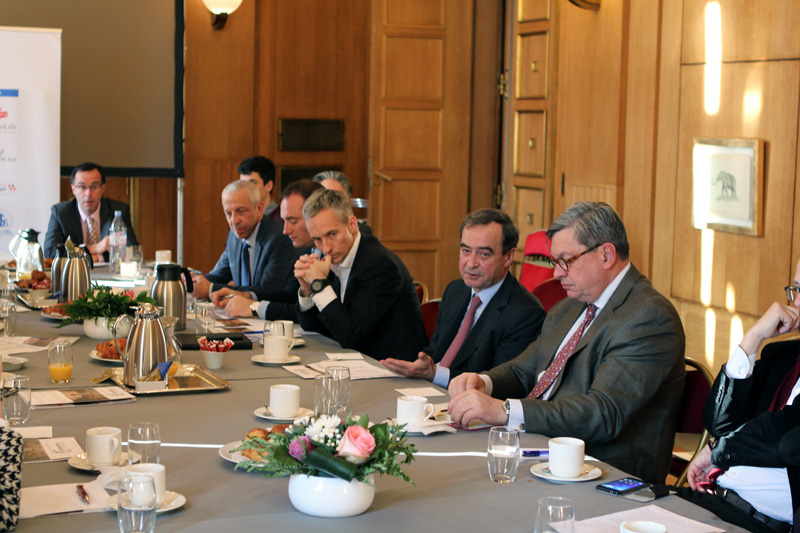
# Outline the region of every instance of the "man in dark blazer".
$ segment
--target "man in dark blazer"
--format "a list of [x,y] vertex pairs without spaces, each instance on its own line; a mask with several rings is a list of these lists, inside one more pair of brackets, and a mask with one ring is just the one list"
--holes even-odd
[[664,482],[670,463],[677,415],[685,377],[684,353],[685,339],[681,322],[672,304],[655,290],[647,279],[629,261],[629,247],[624,226],[614,209],[604,203],[578,202],[558,217],[548,230],[555,273],[569,296],[550,310],[538,339],[516,358],[482,375],[465,373],[451,381],[449,412],[456,423],[465,425],[475,418],[491,424],[506,424],[534,434],[578,437],[586,442],[586,453],[650,482]]
[[[546,314],[538,300],[509,273],[519,238],[519,232],[510,217],[501,211],[493,209],[481,209],[468,215],[462,223],[460,230],[460,245],[459,270],[462,278],[450,283],[444,292],[434,333],[430,343],[413,362],[391,359],[380,361],[385,367],[404,376],[432,381],[439,386],[446,387],[451,379],[464,372],[480,372],[488,370],[515,357],[537,338]],[[472,301],[476,307],[470,312]]]
[[280,292],[291,274],[292,265],[296,257],[290,240],[282,234],[282,225],[274,220],[263,216],[263,202],[259,201],[258,190],[254,184],[245,180],[237,180],[228,184],[222,191],[222,204],[230,228],[225,249],[214,268],[204,276],[194,278],[196,297],[200,299],[208,297],[212,293],[227,286],[239,291],[250,293],[253,299],[267,299],[270,295]]
[[794,340],[768,344],[762,349],[760,361],[755,361],[759,349],[765,340],[798,330],[800,323],[800,266],[798,262],[793,284],[785,288],[791,305],[773,304],[759,321],[749,329],[717,377],[708,398],[704,412],[704,424],[715,440],[695,457],[690,466],[688,478],[691,489],[679,489],[680,496],[712,511],[724,520],[753,531],[791,531],[800,532],[800,399],[800,341]]
[[[53,205],[46,235],[44,253],[46,257],[54,257],[57,245],[64,244],[69,236],[75,245],[83,245],[92,255],[95,262],[107,261],[109,249],[108,234],[116,210],[120,210],[127,230],[127,245],[138,245],[131,220],[129,205],[123,202],[103,197],[106,180],[104,169],[99,165],[88,162],[80,164],[73,168],[70,179],[74,199]],[[89,243],[91,231],[90,225],[94,226],[95,236],[94,243]]]
[[358,229],[357,220],[345,196],[337,191],[321,190],[314,193],[304,204],[303,212],[307,227],[315,245],[323,254],[321,260],[317,254],[302,255],[295,264],[295,276],[300,284],[298,304],[298,320],[304,329],[319,332],[334,339],[345,348],[352,348],[376,358],[391,357],[412,361],[427,342],[418,299],[410,274],[400,259],[382,245],[374,236],[361,234]]

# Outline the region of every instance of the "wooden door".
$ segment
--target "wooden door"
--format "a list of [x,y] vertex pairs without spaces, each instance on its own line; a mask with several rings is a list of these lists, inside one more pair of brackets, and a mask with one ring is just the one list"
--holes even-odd
[[403,260],[414,278],[427,283],[433,297],[439,297],[447,283],[458,276],[459,225],[467,211],[469,179],[469,145],[473,4],[459,0],[373,0],[371,17],[370,119],[369,136],[370,165],[369,222],[378,237]]

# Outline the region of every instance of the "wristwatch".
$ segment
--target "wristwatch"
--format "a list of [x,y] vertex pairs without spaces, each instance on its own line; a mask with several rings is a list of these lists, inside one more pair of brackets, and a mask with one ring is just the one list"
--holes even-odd
[[254,301],[254,302],[250,304],[250,308],[253,317],[257,317],[258,315],[259,301]]
[[326,279],[316,279],[311,282],[310,286],[312,294],[317,294],[323,290],[330,285],[329,281]]

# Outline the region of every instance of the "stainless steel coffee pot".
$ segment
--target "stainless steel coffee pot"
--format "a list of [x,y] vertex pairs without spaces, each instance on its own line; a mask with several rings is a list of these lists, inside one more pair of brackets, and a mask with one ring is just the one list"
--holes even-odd
[[90,260],[83,249],[76,249],[68,254],[67,260],[64,265],[61,277],[59,302],[67,302],[78,298],[86,293],[90,286],[91,280],[90,269],[91,271]]
[[51,285],[53,297],[59,296],[61,291],[62,276],[65,264],[68,258],[66,248],[64,244],[60,244],[56,246],[56,251],[51,268]]
[[[158,308],[154,305],[146,302],[139,305],[134,319],[127,315],[120,315],[114,323],[114,343],[124,362],[124,385],[135,388],[135,380],[140,381],[161,363],[168,360],[167,338],[159,318]],[[117,327],[121,320],[126,319],[133,323],[129,334],[124,352],[120,350],[117,341]]]
[[164,307],[164,317],[178,317],[175,327],[175,331],[185,330],[186,324],[186,300],[187,288],[181,278],[183,272],[189,292],[193,291],[192,279],[188,269],[174,264],[159,264],[156,268],[156,279],[150,291],[150,297],[156,300],[157,304]]

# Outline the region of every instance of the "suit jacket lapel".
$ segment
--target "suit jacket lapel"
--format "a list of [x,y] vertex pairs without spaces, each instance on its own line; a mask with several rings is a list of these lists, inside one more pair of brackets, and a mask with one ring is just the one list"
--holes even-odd
[[[266,217],[262,217],[255,243],[252,250],[253,256],[253,271],[250,277],[254,279],[255,273],[261,271],[261,263],[265,253],[266,253],[266,247],[264,244],[266,241],[264,233],[265,233],[270,229]],[[239,244],[241,245],[241,240]]]
[[66,210],[65,224],[68,226],[68,235],[72,237],[73,243],[77,245],[83,243],[83,230],[80,211],[78,207],[77,200],[73,198]]
[[[439,345],[435,347],[439,361],[443,358],[449,347],[455,338],[468,307],[469,301],[471,297],[471,289],[462,283],[458,288],[456,293],[453,296],[453,304],[451,316],[447,317],[447,323],[443,332],[439,339]],[[458,357],[450,365],[454,366]],[[463,352],[463,345],[459,353]]]
[[367,241],[371,238],[362,234],[356,254],[348,276],[347,284],[345,288],[345,297],[343,301],[344,306],[349,308],[352,300],[353,290],[352,291],[353,280],[357,278],[357,273],[361,263],[360,259],[363,255],[363,251],[367,245]]
[[242,242],[233,231],[229,230],[229,232],[233,240],[232,253],[232,257],[228,257],[232,280],[235,286],[240,286],[241,282],[241,254]]
[[100,206],[100,214],[99,212],[101,229],[100,236],[101,239],[105,237],[109,234],[111,222],[113,221],[113,214],[111,211],[109,203],[107,199],[101,197]]

